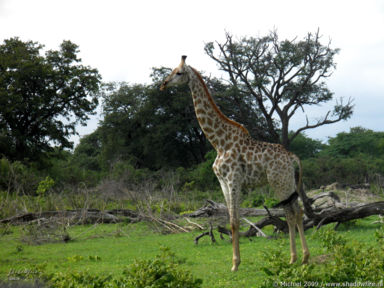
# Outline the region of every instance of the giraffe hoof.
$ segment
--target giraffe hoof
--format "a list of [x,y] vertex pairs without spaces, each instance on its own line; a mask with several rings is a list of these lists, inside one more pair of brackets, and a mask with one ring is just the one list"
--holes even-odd
[[233,266],[231,270],[233,272],[239,271],[238,270],[238,266]]
[[307,264],[308,262],[309,256],[311,255],[307,254],[305,254],[303,255],[302,264]]
[[290,264],[294,264],[295,263],[297,259],[296,255],[292,255],[291,258],[289,265]]

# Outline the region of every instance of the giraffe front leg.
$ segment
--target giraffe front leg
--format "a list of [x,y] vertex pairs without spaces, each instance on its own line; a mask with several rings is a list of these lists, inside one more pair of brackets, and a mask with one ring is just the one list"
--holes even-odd
[[241,175],[237,170],[242,166],[234,167],[232,166],[230,170],[228,165],[219,166],[221,160],[218,156],[213,166],[214,171],[220,183],[226,201],[229,214],[230,222],[232,233],[232,238],[233,254],[232,261],[233,265],[231,270],[234,272],[237,271],[241,261],[240,259],[239,238],[239,230],[240,226],[239,221],[239,198],[241,190]]
[[241,261],[240,258],[239,239],[239,219],[234,218],[230,220],[231,224],[232,236],[233,256],[232,261],[233,265],[231,271],[233,272],[237,271]]

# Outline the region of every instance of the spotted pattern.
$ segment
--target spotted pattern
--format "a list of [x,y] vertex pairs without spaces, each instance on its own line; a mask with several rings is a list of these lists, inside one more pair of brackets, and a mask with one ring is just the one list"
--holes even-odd
[[[239,124],[229,119],[222,114],[214,102],[205,85],[197,71],[187,65],[186,70],[190,79],[189,84],[191,90],[195,108],[196,115],[200,125],[207,138],[216,150],[218,154],[213,166],[213,169],[218,178],[228,183],[236,182],[235,186],[231,186],[228,192],[223,193],[235,193],[239,194],[241,189],[244,185],[261,186],[269,184],[273,187],[278,200],[282,200],[286,199],[294,192],[296,187],[294,173],[294,169],[297,158],[291,153],[286,150],[282,145],[263,142],[252,139],[246,129]],[[239,197],[231,197],[227,195],[225,199]]]
[[[240,124],[229,119],[219,110],[199,73],[192,67],[186,65],[184,56],[180,65],[165,80],[161,87],[162,91],[168,84],[177,84],[188,83],[191,90],[197,119],[204,133],[217,152],[217,157],[213,165],[213,169],[219,181],[228,207],[232,231],[233,261],[232,271],[236,271],[240,263],[239,236],[239,201],[241,190],[244,185],[262,186],[268,184],[274,188],[276,198],[281,201],[289,198],[296,188],[294,173],[295,162],[301,168],[300,161],[297,156],[289,152],[281,145],[257,141],[251,138],[247,130]],[[303,264],[308,261],[309,253],[304,234],[301,209],[296,202],[285,208],[290,235],[291,263],[296,261],[295,230],[297,226],[300,236],[303,250]],[[183,75],[178,78],[174,75]]]

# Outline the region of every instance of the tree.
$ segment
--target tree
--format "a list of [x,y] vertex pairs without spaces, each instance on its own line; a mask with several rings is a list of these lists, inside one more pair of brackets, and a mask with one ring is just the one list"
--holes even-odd
[[293,152],[302,160],[316,157],[326,146],[327,145],[321,143],[321,141],[317,140],[311,138],[306,136],[305,133],[299,133],[295,139],[291,142],[290,149]]
[[[172,87],[163,92],[159,91],[160,84],[169,72],[170,68],[154,68],[152,75],[153,84],[145,85],[121,83],[110,83],[103,88],[103,100],[104,119],[100,127],[100,132],[103,162],[111,164],[119,160],[130,161],[134,167],[156,169],[164,167],[188,167],[203,162],[210,147],[196,120],[192,99],[188,87]],[[217,79],[208,79],[204,77],[218,104],[225,113],[236,121],[247,124],[256,119],[260,120],[257,125],[253,125],[251,132],[259,138],[267,140],[271,136],[262,129],[265,122],[255,107],[251,97],[228,97],[227,93],[232,92],[230,86]]]
[[[280,142],[288,149],[291,142],[302,132],[306,130],[348,119],[352,114],[353,107],[351,99],[345,105],[342,99],[337,102],[333,109],[328,111],[320,120],[310,123],[307,116],[306,125],[289,134],[289,123],[293,115],[300,109],[305,113],[305,106],[317,105],[333,100],[333,94],[327,87],[325,81],[332,73],[336,66],[333,59],[339,50],[330,48],[330,43],[325,46],[320,43],[319,31],[314,34],[309,33],[302,41],[292,40],[279,41],[277,33],[272,31],[267,37],[253,38],[243,38],[237,41],[230,34],[226,34],[226,39],[224,43],[210,42],[205,45],[205,52],[219,65],[220,69],[228,73],[229,80],[234,87],[244,95],[252,95],[257,103],[267,123],[266,127],[272,136],[274,142]],[[280,129],[276,128],[275,122],[276,117],[280,122]]]
[[90,170],[100,172],[102,169],[100,161],[101,148],[100,133],[98,129],[92,133],[81,138],[79,143],[76,147],[71,158],[71,164],[78,167],[82,168],[88,171]]
[[170,91],[171,94],[162,93],[159,89],[157,84],[145,85],[121,83],[112,83],[104,90],[103,99],[104,120],[99,128],[102,146],[102,154],[103,162],[110,166],[118,160],[129,161],[135,168],[143,168],[158,169],[165,167],[189,166],[201,162],[209,149],[206,140],[198,126],[193,109],[192,100],[186,87],[175,88]]
[[[210,91],[221,111],[228,117],[235,121],[240,123],[245,126],[253,137],[262,141],[273,141],[273,135],[266,129],[267,123],[260,110],[254,98],[251,94],[245,94],[240,91],[234,86],[226,83],[216,78],[208,78],[204,77],[204,79],[207,84]],[[276,128],[275,122],[271,124]]]
[[363,154],[368,158],[376,158],[380,159],[384,154],[384,132],[375,132],[371,130],[360,127],[351,128],[349,133],[345,132],[338,133],[336,137],[329,139],[329,146],[325,149],[324,154],[327,154],[333,157],[353,157],[358,156]]
[[12,38],[4,41],[0,48],[0,143],[1,153],[11,160],[32,161],[39,160],[45,153],[53,150],[53,146],[61,148],[72,148],[73,143],[68,140],[69,136],[76,134],[75,124],[85,125],[89,114],[93,114],[98,104],[97,94],[101,78],[96,69],[81,65],[81,59],[77,57],[79,51],[78,46],[69,41],[63,41],[59,50],[48,50],[43,57],[41,53],[43,45],[30,41],[24,42],[17,38]]

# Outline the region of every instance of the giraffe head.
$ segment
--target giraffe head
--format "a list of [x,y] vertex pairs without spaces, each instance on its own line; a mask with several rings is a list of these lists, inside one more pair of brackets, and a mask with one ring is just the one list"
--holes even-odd
[[181,62],[178,67],[175,68],[172,72],[163,82],[160,87],[160,90],[163,91],[166,87],[184,84],[188,82],[189,78],[185,70],[185,60],[188,56],[182,56],[181,61]]

